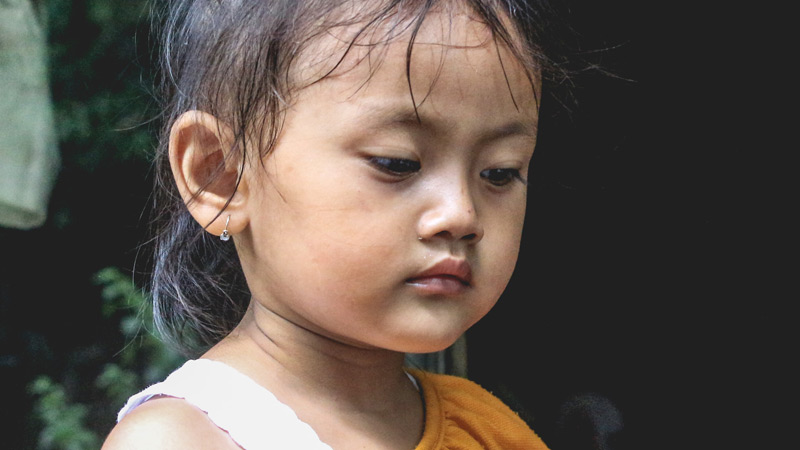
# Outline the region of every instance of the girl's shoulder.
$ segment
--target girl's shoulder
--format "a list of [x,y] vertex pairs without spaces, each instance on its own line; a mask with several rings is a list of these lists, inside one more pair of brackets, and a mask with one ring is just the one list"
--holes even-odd
[[240,449],[225,431],[216,426],[209,418],[206,413],[182,399],[170,397],[152,398],[139,406],[124,417],[111,432],[103,445],[102,450],[169,449]]
[[[309,425],[301,421],[290,407],[282,403],[268,390],[227,364],[209,359],[189,360],[165,379],[132,396],[118,414],[118,427],[112,433],[120,436],[109,436],[109,445],[115,442],[124,442],[122,446],[110,446],[105,449],[152,448],[162,449],[183,448],[228,448],[256,450],[274,448],[331,449],[322,443]],[[147,443],[141,444],[143,438]]]

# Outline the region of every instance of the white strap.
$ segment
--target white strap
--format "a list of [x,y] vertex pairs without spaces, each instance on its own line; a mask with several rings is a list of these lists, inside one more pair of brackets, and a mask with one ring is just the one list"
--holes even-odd
[[118,415],[118,421],[138,406],[154,396],[164,395],[183,399],[207,413],[210,419],[220,428],[228,432],[235,442],[246,450],[297,448],[313,450],[332,450],[329,446],[323,443],[309,425],[301,421],[290,407],[282,403],[270,392],[248,377],[223,363],[205,359],[188,361],[164,381],[156,384],[131,397]]

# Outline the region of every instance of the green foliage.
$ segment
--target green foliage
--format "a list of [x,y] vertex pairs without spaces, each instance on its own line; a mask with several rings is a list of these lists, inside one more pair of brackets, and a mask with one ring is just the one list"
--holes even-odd
[[88,409],[86,405],[77,403],[69,403],[64,387],[45,376],[39,376],[30,386],[31,393],[37,396],[38,400],[35,405],[34,412],[43,424],[38,441],[38,450],[85,450],[98,448],[100,440],[97,434],[88,429],[86,425],[86,418]]
[[147,73],[149,65],[149,33],[148,2],[144,0],[127,0],[123,2],[109,2],[105,0],[90,0],[79,2],[71,0],[50,0],[45,4],[49,23],[51,80],[59,139],[65,164],[89,172],[133,161],[147,160],[147,151],[153,147],[153,132],[144,125],[151,119],[146,116],[151,100],[151,81]]
[[[164,376],[182,362],[182,358],[165,347],[151,331],[152,318],[147,297],[131,282],[131,276],[109,267],[91,276],[98,268],[108,265],[130,267],[127,256],[121,254],[142,241],[134,224],[149,190],[146,174],[149,168],[149,154],[155,145],[153,121],[157,113],[153,108],[149,0],[129,0],[118,2],[103,0],[41,0],[34,2],[48,36],[49,75],[62,168],[51,201],[48,223],[44,230],[56,242],[80,242],[91,224],[93,239],[104,244],[80,250],[82,261],[65,268],[62,279],[83,280],[80,290],[92,280],[101,290],[101,298],[84,296],[79,317],[95,321],[77,326],[97,328],[98,342],[64,339],[56,356],[45,362],[38,361],[37,373],[48,372],[28,385],[35,402],[32,413],[39,427],[37,443],[39,449],[80,449],[97,448],[113,423],[114,414],[131,394]],[[71,255],[64,261],[76,261],[71,253],[73,247],[63,246],[55,253]],[[96,316],[99,307],[107,321],[100,324]],[[64,288],[73,294],[79,282]],[[97,288],[90,286],[85,290],[93,295]],[[106,236],[100,230],[115,230]],[[55,332],[53,340],[61,339]]]
[[[114,268],[106,268],[95,274],[95,282],[103,287],[102,296],[104,301],[103,315],[110,318],[120,311],[125,312],[119,320],[121,332],[129,343],[119,353],[120,364],[126,369],[133,367],[141,367],[137,381],[146,385],[160,380],[180,364],[184,358],[178,353],[167,347],[148,326],[153,323],[153,318],[150,300],[131,281],[129,276]],[[107,366],[105,370],[110,373],[115,373],[115,369]]]
[[94,402],[89,405],[75,402],[70,398],[64,385],[46,376],[37,377],[29,386],[30,393],[35,397],[34,414],[41,426],[38,441],[38,450],[73,450],[96,449],[104,436],[109,430],[96,428],[92,423],[103,423],[103,421],[93,421],[90,412],[97,411],[103,414],[109,414],[108,407],[120,408],[129,396],[148,385],[163,378],[183,362],[183,357],[165,346],[146,326],[153,322],[147,297],[134,285],[129,277],[116,268],[106,268],[95,274],[95,282],[102,287],[103,313],[107,318],[118,318],[121,332],[127,343],[117,356],[118,362],[106,364],[96,377],[93,386],[94,392],[88,396]]

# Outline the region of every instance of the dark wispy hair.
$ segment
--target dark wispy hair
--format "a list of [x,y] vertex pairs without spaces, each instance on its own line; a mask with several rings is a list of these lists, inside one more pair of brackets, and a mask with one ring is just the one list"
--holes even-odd
[[295,65],[308,47],[336,27],[353,27],[357,30],[348,47],[375,44],[375,33],[380,33],[382,44],[404,33],[409,33],[407,65],[408,76],[415,36],[428,12],[451,6],[466,6],[490,29],[496,44],[505,45],[526,70],[530,79],[541,79],[544,92],[570,78],[559,56],[560,35],[551,6],[541,0],[171,0],[156,12],[156,25],[160,28],[161,60],[160,71],[164,117],[156,160],[153,228],[154,266],[151,287],[157,329],[168,339],[189,355],[194,355],[215,344],[238,324],[249,305],[250,295],[234,246],[209,234],[192,218],[177,189],[169,165],[168,148],[170,127],[181,114],[190,110],[200,110],[214,115],[230,127],[235,137],[231,154],[244,165],[249,153],[257,152],[261,158],[273,148],[293,93],[302,88],[292,76]]

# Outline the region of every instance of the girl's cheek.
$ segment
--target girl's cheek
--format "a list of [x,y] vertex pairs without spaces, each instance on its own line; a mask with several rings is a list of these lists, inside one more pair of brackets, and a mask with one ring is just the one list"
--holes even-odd
[[409,232],[406,228],[410,226],[403,219],[397,208],[387,207],[378,208],[357,199],[342,204],[336,204],[332,202],[327,206],[319,206],[311,216],[306,218],[306,223],[298,227],[306,229],[303,240],[308,241],[308,251],[318,254],[319,258],[346,260],[350,263],[366,262],[374,263],[390,256],[399,249]]

